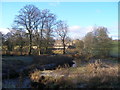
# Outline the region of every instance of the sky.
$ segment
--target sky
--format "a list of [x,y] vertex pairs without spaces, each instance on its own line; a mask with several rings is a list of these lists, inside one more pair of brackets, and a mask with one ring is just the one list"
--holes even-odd
[[2,12],[0,16],[0,31],[6,34],[8,31],[7,27],[8,28],[11,28],[12,25],[14,20],[15,16],[19,14],[18,11],[26,5],[31,4],[35,5],[37,7],[41,10],[45,9],[49,9],[50,11],[56,15],[58,20],[62,20],[66,21],[69,26],[69,36],[74,39],[80,39],[84,37],[88,32],[92,31],[94,26],[103,26],[107,28],[109,33],[109,36],[113,38],[114,39],[118,39],[118,2],[61,2],[57,1],[59,2],[4,2],[0,3],[0,11]]

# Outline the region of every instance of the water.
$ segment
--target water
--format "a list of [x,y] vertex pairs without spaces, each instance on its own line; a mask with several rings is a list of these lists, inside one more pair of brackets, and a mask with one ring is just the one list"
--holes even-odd
[[9,60],[9,61],[12,60],[18,60],[22,61],[26,63],[31,63],[33,61],[33,57],[31,56],[3,56],[2,59]]
[[[15,79],[11,79],[7,80],[8,79],[4,80],[3,79],[2,85],[3,83],[3,88],[16,88],[19,84],[20,83],[19,78],[13,78]],[[28,77],[24,77],[24,79],[23,79],[21,88],[29,88],[30,86],[30,79]],[[46,72],[44,72],[40,75],[42,76],[46,76],[47,75],[52,76],[56,78],[56,77],[60,77],[61,75],[61,77],[65,75],[60,74],[62,75],[56,73],[48,72],[50,73]],[[71,66],[73,67],[77,67],[77,65],[76,61],[72,61],[75,63]],[[31,60],[28,56],[26,59],[27,62],[28,60],[32,61],[32,58]],[[16,57],[15,58],[16,60]],[[48,66],[49,66],[49,65],[48,64]]]
[[73,67],[77,67],[77,65],[76,61],[72,61],[75,63],[71,66]]
[[20,88],[18,87],[23,88],[30,88],[30,82],[31,82],[29,78],[28,77],[24,77],[22,82],[21,86],[19,86],[20,84],[20,79],[19,78],[11,79],[8,80],[8,79],[2,81],[2,87],[5,88]]

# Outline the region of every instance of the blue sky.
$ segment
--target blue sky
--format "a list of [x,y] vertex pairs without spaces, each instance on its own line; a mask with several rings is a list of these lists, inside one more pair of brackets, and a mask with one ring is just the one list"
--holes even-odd
[[72,38],[82,38],[87,32],[91,31],[93,26],[104,26],[108,28],[109,34],[113,39],[117,39],[118,33],[118,3],[116,2],[2,2],[2,14],[0,18],[2,22],[0,22],[1,23],[0,27],[2,31],[6,33],[7,31],[6,27],[7,28],[10,28],[13,23],[13,21],[15,17],[15,15],[16,15],[20,14],[17,12],[26,5],[28,4],[32,4],[36,6],[37,7],[42,10],[43,9],[49,9],[52,13],[56,14],[58,19],[63,20],[64,20],[68,23],[69,27],[69,34],[71,37]]

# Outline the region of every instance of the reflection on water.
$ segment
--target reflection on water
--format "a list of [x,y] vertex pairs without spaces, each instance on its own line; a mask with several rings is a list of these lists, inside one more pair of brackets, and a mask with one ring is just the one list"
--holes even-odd
[[72,67],[77,67],[77,65],[76,61],[73,61],[74,65],[73,63]]

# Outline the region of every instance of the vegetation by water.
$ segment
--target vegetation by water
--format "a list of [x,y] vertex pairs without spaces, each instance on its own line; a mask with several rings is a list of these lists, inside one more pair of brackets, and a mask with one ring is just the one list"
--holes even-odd
[[118,68],[120,65],[119,58],[119,40],[113,40],[108,34],[108,29],[103,26],[96,26],[81,39],[80,38],[73,40],[75,39],[70,38],[68,33],[69,29],[69,25],[64,21],[58,20],[55,14],[46,9],[42,10],[33,5],[26,5],[21,9],[16,17],[12,26],[7,34],[2,34],[0,31],[0,36],[2,36],[2,46],[0,47],[2,50],[2,78],[3,88],[36,88],[40,89],[49,88],[91,88],[120,88],[120,81],[117,79],[120,79]]
[[[19,76],[18,80],[15,81],[14,79],[10,81],[9,82],[9,87],[15,87],[15,88],[19,86],[21,89],[22,87],[29,88],[95,88],[93,87],[100,88],[119,88],[119,85],[120,83],[118,79],[120,78],[118,70],[118,68],[120,65],[117,61],[118,60],[108,60],[98,59],[96,60],[90,60],[90,61],[86,63],[82,62],[78,63],[81,65],[77,67],[70,67],[67,65],[62,66],[58,66],[55,70],[46,70],[42,71],[38,69],[34,70],[35,71],[30,72],[29,77],[28,75],[26,79],[22,76],[24,75]],[[3,86],[6,87],[8,82],[7,83],[3,83]],[[25,82],[29,82],[27,84],[26,86]],[[21,80],[20,78],[21,76]]]

